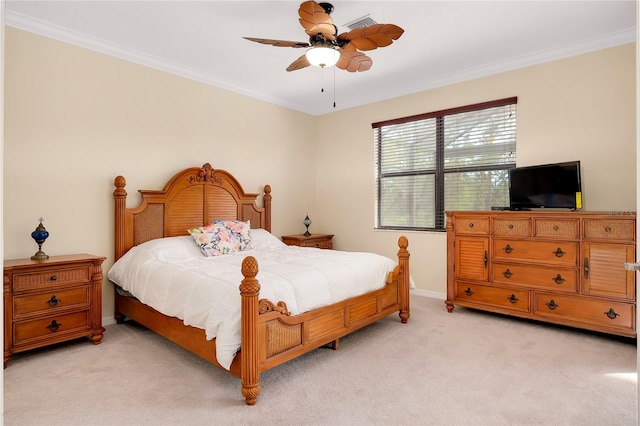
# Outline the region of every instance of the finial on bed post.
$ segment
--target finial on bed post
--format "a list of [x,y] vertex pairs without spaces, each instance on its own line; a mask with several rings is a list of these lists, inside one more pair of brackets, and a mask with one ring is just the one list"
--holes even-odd
[[126,181],[123,176],[117,176],[114,180],[115,189],[113,193],[115,205],[115,260],[119,259],[124,254],[125,246],[124,235],[125,219],[126,201],[127,193],[125,189]]
[[258,322],[259,302],[258,298],[260,289],[260,285],[257,279],[255,278],[258,272],[258,264],[256,259],[252,256],[247,256],[242,263],[242,273],[244,277],[239,287],[241,295],[241,371],[242,393],[245,398],[248,405],[254,405],[261,390],[259,368],[258,337]]
[[410,283],[409,260],[410,254],[407,249],[408,245],[408,239],[404,236],[400,236],[398,242],[399,250],[397,254],[399,264],[402,269],[402,286],[400,290],[401,302],[401,308],[399,315],[402,323],[407,323],[410,316]]
[[263,205],[265,212],[265,223],[264,227],[267,231],[271,232],[271,202],[272,198],[271,193],[271,188],[268,184],[264,186]]

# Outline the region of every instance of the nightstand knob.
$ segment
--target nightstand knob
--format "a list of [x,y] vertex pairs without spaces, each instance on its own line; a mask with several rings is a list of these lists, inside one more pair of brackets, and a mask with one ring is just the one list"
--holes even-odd
[[51,297],[46,303],[53,307],[57,306],[61,301],[61,299],[59,299],[54,295],[51,296]]
[[59,322],[58,324],[56,320],[52,320],[51,324],[46,327],[47,328],[51,331],[54,332],[58,331],[61,325]]
[[57,277],[56,275],[52,275],[50,278],[50,281],[57,281]]

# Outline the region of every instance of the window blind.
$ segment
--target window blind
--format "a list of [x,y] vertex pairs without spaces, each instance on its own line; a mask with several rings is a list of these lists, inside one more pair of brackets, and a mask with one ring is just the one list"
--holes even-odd
[[374,131],[374,146],[376,177],[376,228],[387,229],[406,229],[445,230],[444,210],[486,210],[494,206],[508,206],[508,170],[516,165],[516,97],[494,101],[372,124]]

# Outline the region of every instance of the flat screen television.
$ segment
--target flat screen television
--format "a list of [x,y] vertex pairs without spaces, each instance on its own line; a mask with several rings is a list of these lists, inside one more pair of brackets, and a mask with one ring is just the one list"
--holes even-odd
[[564,208],[573,210],[582,209],[582,191],[580,167],[580,161],[567,162],[514,168],[509,171],[510,182],[509,186],[510,210],[521,210],[535,208]]

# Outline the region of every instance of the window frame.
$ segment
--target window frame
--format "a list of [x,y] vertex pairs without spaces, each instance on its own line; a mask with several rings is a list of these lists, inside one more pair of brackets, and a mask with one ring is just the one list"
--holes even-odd
[[[402,230],[446,232],[446,221],[444,213],[445,197],[444,199],[446,173],[460,172],[460,168],[445,169],[444,117],[451,115],[511,105],[517,106],[517,97],[511,97],[446,109],[373,123],[376,158],[376,206],[375,229],[384,230]],[[381,127],[408,123],[426,119],[436,119],[436,128],[435,167],[432,172],[420,171],[405,171],[386,173],[381,173],[382,161],[382,146]],[[434,227],[428,227],[388,225],[380,225],[381,219],[382,188],[381,179],[391,177],[416,176],[419,175],[434,175]],[[464,167],[464,172],[502,170],[514,168],[516,164],[514,159],[513,163],[505,164],[484,165],[476,167]]]

